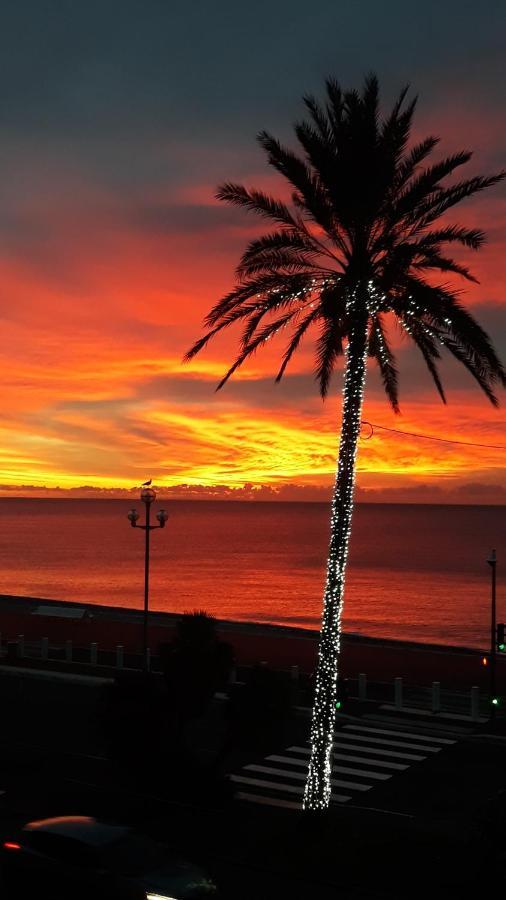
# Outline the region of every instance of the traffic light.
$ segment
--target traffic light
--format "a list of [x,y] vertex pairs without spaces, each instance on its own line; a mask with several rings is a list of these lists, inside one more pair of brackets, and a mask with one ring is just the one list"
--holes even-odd
[[498,623],[497,628],[496,647],[499,652],[503,652],[506,650],[505,633],[505,623]]
[[496,697],[492,697],[491,700],[491,704],[495,707],[499,706],[500,702],[500,698]]

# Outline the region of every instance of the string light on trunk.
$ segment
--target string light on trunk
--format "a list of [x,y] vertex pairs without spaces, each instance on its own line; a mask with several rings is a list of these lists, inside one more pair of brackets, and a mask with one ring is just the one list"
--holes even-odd
[[329,806],[331,794],[331,756],[336,712],[339,702],[337,695],[338,661],[340,646],[342,603],[352,515],[355,477],[355,463],[361,427],[361,416],[365,384],[368,350],[368,311],[361,302],[358,292],[354,291],[347,297],[346,314],[351,324],[348,343],[345,353],[346,359],[343,393],[342,424],[336,480],[331,509],[331,535],[324,597],[322,626],[316,673],[315,696],[311,729],[311,754],[303,801],[304,809],[322,810]]

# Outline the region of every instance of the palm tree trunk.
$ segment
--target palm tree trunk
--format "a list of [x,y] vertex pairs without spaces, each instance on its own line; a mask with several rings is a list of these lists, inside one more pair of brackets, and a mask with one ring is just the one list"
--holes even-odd
[[304,793],[303,805],[306,810],[322,810],[328,807],[330,800],[331,757],[336,710],[338,663],[340,644],[340,625],[353,503],[355,476],[355,464],[360,428],[367,362],[367,317],[361,316],[351,331],[347,348],[344,381],[342,420],[337,473],[332,503],[330,544],[323,607],[323,613],[316,673],[315,694],[311,730],[311,752],[308,775]]

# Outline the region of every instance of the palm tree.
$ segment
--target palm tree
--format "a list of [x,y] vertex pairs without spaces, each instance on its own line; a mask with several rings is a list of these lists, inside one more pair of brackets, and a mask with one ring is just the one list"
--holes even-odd
[[494,385],[506,383],[504,370],[485,331],[462,305],[449,283],[436,283],[435,273],[441,272],[476,281],[467,267],[446,255],[449,243],[475,250],[484,242],[484,232],[449,222],[445,214],[461,201],[499,182],[506,173],[447,182],[448,177],[471,159],[471,152],[460,152],[434,162],[427,162],[439,141],[431,135],[413,146],[408,144],[416,101],[407,102],[404,88],[388,116],[380,116],[378,80],[369,75],[361,91],[343,91],[335,80],[327,80],[324,105],[309,95],[303,99],[310,117],[294,126],[303,154],[297,155],[265,131],[257,136],[270,164],[288,181],[292,191],[290,204],[238,184],[226,183],[219,188],[216,198],[254,212],[276,224],[276,229],[251,242],[239,260],[236,287],[215,305],[205,320],[206,334],[188,351],[187,360],[199,353],[213,336],[236,322],[244,322],[239,353],[217,389],[258,349],[280,330],[291,329],[276,381],[280,380],[290,360],[312,325],[317,329],[315,374],[322,398],[327,395],[331,375],[340,357],[344,356],[343,406],[337,472],[331,511],[331,531],[311,730],[311,754],[303,807],[314,810],[327,808],[330,800],[331,753],[335,715],[341,615],[354,492],[355,465],[368,358],[376,360],[390,405],[398,412],[398,371],[388,336],[389,327],[396,322],[421,352],[442,401],[447,403],[437,366],[444,348],[470,372],[493,405],[497,405]]

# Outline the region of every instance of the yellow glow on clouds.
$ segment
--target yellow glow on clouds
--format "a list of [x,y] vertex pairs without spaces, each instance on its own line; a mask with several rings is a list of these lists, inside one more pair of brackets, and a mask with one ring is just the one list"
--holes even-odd
[[[210,394],[209,404],[165,403],[159,399],[147,401],[137,398],[104,403],[101,388],[88,391],[81,407],[30,408],[27,397],[21,415],[0,429],[0,466],[2,483],[69,488],[91,484],[103,488],[130,488],[149,475],[159,484],[169,486],[181,484],[238,486],[246,483],[274,485],[290,482],[301,484],[330,484],[334,475],[340,407],[337,400],[323,406],[316,399],[313,407],[300,414],[293,406],[274,410],[243,408],[223,402],[222,395]],[[475,478],[485,470],[487,479],[501,478],[505,453],[429,442],[377,432],[371,440],[361,440],[358,459],[359,484],[379,487],[391,484],[393,475],[398,484],[436,479]],[[365,412],[366,419],[409,431],[422,430],[426,433],[463,436],[458,427],[450,427],[445,411],[421,403],[410,417],[394,418],[383,404],[369,404]],[[467,417],[476,434],[480,406],[469,410],[468,406],[452,410],[461,424]],[[500,439],[500,428],[487,431],[488,441],[494,443]],[[36,391],[32,395],[36,407],[41,395]]]
[[[162,288],[152,272],[155,289],[146,293],[144,271],[140,263],[129,284],[116,283],[110,300],[107,285],[88,298],[57,293],[51,285],[37,285],[35,278],[14,273],[3,285],[13,300],[4,323],[0,359],[2,374],[2,401],[0,419],[0,492],[17,486],[24,495],[38,488],[76,488],[80,486],[129,489],[151,475],[158,485],[234,486],[252,485],[331,485],[334,474],[340,416],[339,379],[335,383],[335,396],[323,405],[309,380],[299,392],[297,378],[311,370],[310,344],[305,345],[282,389],[263,383],[276,372],[284,342],[269,347],[234,376],[234,383],[216,395],[213,389],[237,351],[237,333],[228,333],[204,354],[183,367],[180,357],[200,331],[200,317],[220,292],[211,284],[195,308],[187,298],[182,306],[165,302]],[[505,486],[504,453],[433,443],[381,433],[361,442],[358,459],[358,486],[380,489],[424,483],[478,481]],[[451,408],[440,405],[434,392],[426,393],[427,380],[402,403],[403,417],[394,417],[378,391],[367,389],[364,418],[395,428],[494,444],[504,444],[505,424],[503,412],[492,409],[474,386],[450,393]],[[154,323],[140,317],[140,309],[160,311]]]

